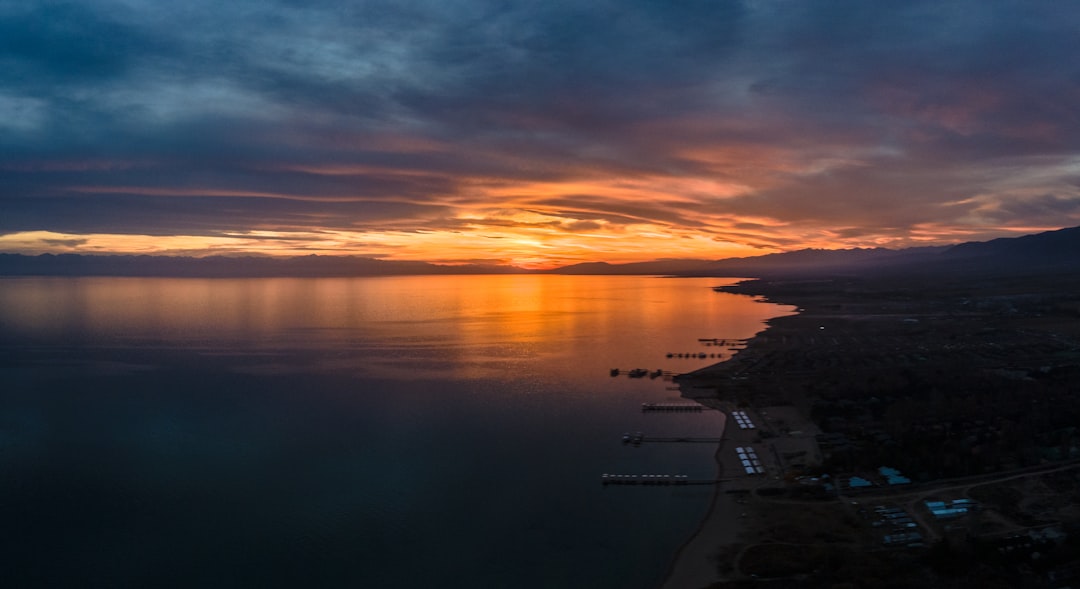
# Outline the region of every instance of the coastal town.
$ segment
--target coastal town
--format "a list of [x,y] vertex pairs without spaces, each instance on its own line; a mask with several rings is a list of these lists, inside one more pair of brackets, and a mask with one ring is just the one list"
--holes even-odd
[[684,396],[729,415],[717,457],[722,473],[712,512],[676,561],[666,588],[809,587],[1068,587],[1080,584],[1080,400],[1074,393],[1080,366],[1080,289],[1075,278],[1056,276],[1021,280],[947,281],[907,286],[891,280],[844,278],[781,281],[753,280],[726,289],[800,307],[798,314],[775,319],[730,360],[678,378]]

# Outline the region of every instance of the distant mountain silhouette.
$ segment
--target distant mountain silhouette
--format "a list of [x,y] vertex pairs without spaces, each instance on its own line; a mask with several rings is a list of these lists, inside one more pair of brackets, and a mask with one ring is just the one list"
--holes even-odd
[[949,246],[926,247],[895,250],[883,248],[861,248],[837,250],[808,249],[756,257],[721,260],[710,264],[710,275],[743,276],[794,275],[809,273],[844,273],[883,266],[911,263],[931,257],[945,251]]
[[53,254],[30,256],[15,254],[0,254],[0,275],[233,277],[308,276],[382,276],[389,275],[551,273],[555,274],[709,276],[760,278],[792,278],[831,275],[878,276],[882,275],[943,276],[1020,275],[1036,273],[1080,271],[1080,226],[1014,238],[1005,238],[947,246],[924,247],[895,250],[882,248],[833,250],[809,249],[752,257],[712,260],[663,259],[654,261],[622,264],[599,262],[577,264],[546,271],[531,271],[496,265],[440,265],[423,262],[393,261],[348,256],[256,257],[195,257]]
[[1022,264],[1026,266],[1034,265],[1038,267],[1073,267],[1080,266],[1080,227],[1073,227],[1014,238],[1001,238],[983,242],[970,242],[957,245],[946,251],[943,257],[972,264],[991,262],[996,266]]
[[569,266],[551,271],[560,274],[641,274],[770,278],[796,278],[832,275],[869,276],[908,274],[925,277],[932,275],[1010,275],[1080,270],[1080,226],[1014,238],[1002,238],[984,242],[972,242],[949,246],[920,247],[894,250],[882,248],[864,248],[833,250],[809,249],[751,257],[716,260],[660,260],[652,262],[623,264],[589,263]]
[[706,260],[684,259],[664,259],[655,261],[617,264],[602,262],[583,263],[562,267],[544,272],[550,273],[576,275],[674,275],[693,274],[707,271],[710,264],[715,263]]
[[941,246],[893,250],[883,248],[830,250],[808,249],[751,257],[726,259],[713,261],[703,260],[662,260],[627,264],[589,263],[578,264],[548,271],[559,274],[589,274],[612,275],[649,274],[656,275],[754,277],[779,274],[788,275],[803,273],[841,272],[886,263],[896,263],[902,260],[914,260],[941,253],[952,246]]
[[899,250],[874,249],[824,250],[806,250],[749,258],[722,260],[711,264],[710,276],[743,276],[769,278],[793,278],[829,275],[876,276],[907,276],[926,278],[934,276],[972,277],[983,276],[1013,276],[1080,271],[1080,226],[1014,238],[1000,238],[985,242],[971,242],[950,246],[911,248]]

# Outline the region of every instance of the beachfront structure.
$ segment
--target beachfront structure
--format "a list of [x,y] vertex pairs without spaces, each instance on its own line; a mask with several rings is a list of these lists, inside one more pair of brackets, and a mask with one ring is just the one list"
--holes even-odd
[[902,475],[899,470],[889,467],[883,466],[878,469],[879,474],[884,477],[888,485],[900,485],[909,484],[912,482],[910,478]]
[[864,488],[868,488],[873,486],[872,482],[864,478],[857,476],[852,476],[848,481],[848,487],[855,489]]
[[765,470],[756,454],[756,451],[749,445],[744,447],[736,447],[735,450],[747,475],[764,474]]
[[949,519],[963,516],[978,508],[978,504],[974,501],[969,499],[957,499],[950,501],[925,501],[925,505],[934,517],[938,519]]
[[887,545],[893,545],[901,543],[918,542],[923,539],[922,535],[918,532],[904,532],[902,533],[892,534],[883,536],[883,543]]

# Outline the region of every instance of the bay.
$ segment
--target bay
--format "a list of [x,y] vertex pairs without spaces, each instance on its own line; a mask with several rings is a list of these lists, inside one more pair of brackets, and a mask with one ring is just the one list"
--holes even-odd
[[640,403],[681,401],[671,379],[627,378],[629,368],[686,372],[730,357],[734,350],[698,338],[748,338],[789,308],[711,290],[732,280],[578,276],[422,276],[413,277],[318,279],[18,278],[0,279],[0,365],[5,383],[0,396],[0,512],[11,531],[0,542],[23,586],[501,587],[642,588],[658,586],[670,561],[707,509],[713,487],[603,487],[600,473],[715,475],[713,444],[621,444],[624,431],[643,431],[649,435],[718,436],[723,424],[720,413],[645,414]]

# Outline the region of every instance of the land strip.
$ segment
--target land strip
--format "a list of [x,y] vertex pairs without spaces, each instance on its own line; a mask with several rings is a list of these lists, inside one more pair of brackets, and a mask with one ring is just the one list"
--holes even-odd
[[[800,307],[800,314],[776,319],[731,360],[682,377],[683,395],[728,412],[742,411],[758,420],[754,432],[731,433],[767,459],[768,474],[726,484],[716,496],[726,503],[714,507],[702,530],[712,530],[710,560],[678,565],[665,588],[733,587],[782,581],[793,587],[824,587],[843,582],[866,586],[1014,586],[1018,583],[1049,583],[1078,569],[1076,494],[1080,448],[1080,280],[1078,275],[923,281],[845,278],[741,283],[730,290]],[[1050,557],[1040,564],[1028,557],[992,558],[986,556],[1017,541],[1008,534],[1048,534],[1053,528],[1053,546],[1033,540]],[[953,520],[938,520],[926,506],[930,500],[973,502],[979,511]],[[725,441],[717,455],[729,472],[740,465],[732,456],[734,443]],[[882,466],[904,474],[892,486],[879,473]],[[679,575],[680,567],[712,568],[710,574]],[[721,538],[719,521],[736,528]],[[882,512],[909,527],[897,528]],[[860,479],[869,486],[851,486]]]

